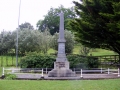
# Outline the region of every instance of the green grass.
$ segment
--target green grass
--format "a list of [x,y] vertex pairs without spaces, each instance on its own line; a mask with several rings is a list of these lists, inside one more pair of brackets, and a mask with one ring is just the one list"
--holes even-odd
[[112,51],[103,49],[97,49],[94,51],[90,53],[94,56],[96,56],[109,55],[116,55],[116,53]]
[[45,80],[47,81],[43,80],[30,80],[32,81],[28,80],[0,80],[0,90],[120,90],[120,79],[112,79],[108,80],[76,80],[68,81],[70,80],[64,81],[53,81]]
[[0,67],[0,77],[2,74],[2,67]]
[[79,45],[75,45],[73,50],[73,54],[79,54],[80,50],[80,46]]
[[[112,51],[103,49],[96,49],[92,51],[89,51],[91,52],[87,55],[93,54],[91,55],[96,56],[109,55],[116,55],[116,53]],[[75,45],[73,50],[73,54],[79,54],[80,50],[80,46],[79,45]]]
[[[15,66],[16,64],[16,56],[0,56],[0,65],[1,67],[10,66]],[[18,57],[18,63],[20,61],[20,57]]]

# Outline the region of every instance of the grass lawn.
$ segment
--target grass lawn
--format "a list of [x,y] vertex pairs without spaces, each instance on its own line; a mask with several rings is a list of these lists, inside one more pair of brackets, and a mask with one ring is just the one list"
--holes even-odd
[[2,67],[0,67],[0,77],[2,74]]
[[[16,56],[6,56],[2,55],[4,56],[0,56],[0,67],[13,66],[17,65],[16,64]],[[18,57],[18,62],[20,62],[21,57]]]
[[90,53],[94,56],[96,56],[109,55],[116,55],[116,53],[115,52],[103,49],[95,49],[97,50]]
[[[89,51],[91,52],[87,55],[93,54],[91,55],[95,56],[108,55],[116,55],[116,53],[112,51],[103,49],[96,49],[92,51]],[[79,45],[75,45],[73,50],[73,54],[80,54],[80,46]]]
[[0,80],[0,90],[120,90],[120,79],[112,79],[108,80],[73,80],[69,81],[69,80],[62,81],[58,81],[42,80],[30,80],[32,81],[28,80]]

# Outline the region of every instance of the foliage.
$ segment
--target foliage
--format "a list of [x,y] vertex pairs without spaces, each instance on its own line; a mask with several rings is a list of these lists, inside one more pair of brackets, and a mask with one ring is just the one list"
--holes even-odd
[[[68,53],[72,53],[74,46],[74,36],[71,31],[65,30],[65,41],[66,39],[65,48],[65,52]],[[58,39],[59,33],[55,33],[52,38],[51,42],[51,46],[54,50],[58,50],[58,41],[57,43]]]
[[80,45],[80,55],[87,56],[90,52],[91,49],[82,45]]
[[20,30],[29,29],[30,30],[34,30],[34,27],[28,22],[24,22],[26,23],[21,23],[23,24],[19,25]]
[[0,67],[0,76],[2,76],[2,69],[4,68]]
[[67,57],[70,62],[70,67],[73,68],[77,67],[78,68],[98,68],[98,67],[100,63],[99,64],[98,58],[92,57],[87,56],[89,57],[85,56],[77,55],[68,55]]
[[78,41],[87,47],[94,48],[99,48],[108,49],[117,52],[119,55],[120,53],[120,19],[120,1],[118,0],[81,0],[82,3],[74,1],[73,3],[75,4],[75,11],[78,16],[78,17],[74,19],[69,22],[69,29],[70,29],[75,32],[76,40]]
[[55,60],[55,57],[48,55],[41,55],[37,53],[33,53],[29,54],[21,59],[21,60],[20,64],[22,68],[53,68],[54,64],[53,64]]
[[38,35],[39,37],[39,32],[37,31],[26,29],[22,30],[19,30],[19,39],[18,37],[19,41],[18,45],[19,47],[19,53],[24,54],[27,52],[29,52],[32,51],[30,52],[37,50],[39,46],[38,43],[38,37],[39,39]]
[[[70,63],[70,68],[76,68],[74,67],[79,68],[88,68],[85,66],[87,66],[85,62],[87,59],[79,55],[68,55],[67,57]],[[81,63],[81,67],[80,65]],[[83,65],[82,66],[82,64],[83,64]]]
[[[22,68],[47,68],[45,67],[49,68],[53,68],[54,64],[53,64],[56,59],[54,56],[50,55],[42,55],[38,53],[35,52],[33,53],[34,52],[30,53],[26,56],[22,58],[20,64]],[[70,68],[76,68],[74,67],[81,68],[97,68],[99,65],[98,59],[93,57],[88,57],[77,55],[69,55],[67,56],[68,60],[69,62],[70,60]],[[80,67],[80,65],[81,63],[85,65],[84,67]]]
[[97,67],[101,64],[100,63],[98,60],[99,59],[94,57],[90,56],[92,57],[87,57],[87,61],[84,63],[86,63],[88,68],[99,68]]
[[1,31],[0,38],[0,54],[4,54],[9,52],[7,51],[10,51],[13,47],[14,49],[14,42],[15,44],[13,33],[11,32],[3,31],[2,33]]
[[[50,34],[48,30],[44,30],[44,32],[41,32],[37,30],[31,30],[27,28],[23,28],[22,30],[18,29],[18,50],[19,54],[22,54],[23,55],[28,52],[32,52],[36,51],[38,52],[47,53],[47,52],[50,47],[50,41],[52,36]],[[12,32],[5,32],[5,31],[0,34],[0,54],[15,53],[16,49],[16,40],[17,30],[16,30]]]
[[5,74],[5,79],[8,80],[12,80],[17,78],[18,77],[14,74]]
[[65,24],[65,30],[67,28],[67,24],[68,20],[74,18],[75,16],[75,15],[72,8],[65,8],[61,5],[60,7],[56,8],[50,8],[50,9],[46,15],[45,15],[43,20],[39,20],[37,23],[38,30],[43,31],[47,28],[49,29],[51,34],[53,35],[54,33],[59,32],[59,14],[62,10],[64,13],[65,22],[64,20]]
[[19,48],[19,52],[23,54],[27,53],[28,52],[32,52],[37,51],[38,52],[47,53],[48,49],[49,49],[49,45],[51,37],[51,36],[47,30],[46,30],[43,32],[41,32],[37,30],[32,30],[26,29],[24,30],[20,30],[19,33],[19,44],[18,42]]
[[43,32],[40,32],[39,40],[38,40],[40,51],[45,54],[47,53],[47,52],[50,48],[51,41],[52,37],[48,30],[44,30]]

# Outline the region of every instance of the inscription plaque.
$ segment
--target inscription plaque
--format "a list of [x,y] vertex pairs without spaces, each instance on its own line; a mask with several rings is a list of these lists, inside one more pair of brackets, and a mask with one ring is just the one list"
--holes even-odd
[[63,43],[59,43],[58,47],[58,51],[60,52],[57,53],[63,53],[64,55],[65,51],[65,44]]
[[56,62],[56,67],[60,68],[65,67],[65,63],[63,62]]

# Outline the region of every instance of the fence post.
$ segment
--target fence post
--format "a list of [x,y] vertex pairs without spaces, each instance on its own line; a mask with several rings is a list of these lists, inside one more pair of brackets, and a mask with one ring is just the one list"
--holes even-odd
[[42,69],[42,78],[43,76],[43,67]]
[[120,77],[120,71],[118,67],[118,77]]
[[108,69],[108,75],[109,73],[109,67]]
[[46,75],[47,73],[47,67],[46,69]]
[[2,76],[4,76],[4,66],[3,69]]
[[6,56],[6,66],[8,66],[8,56]]
[[82,68],[81,71],[81,79],[83,77],[82,74]]
[[102,67],[101,69],[101,74],[102,72]]

